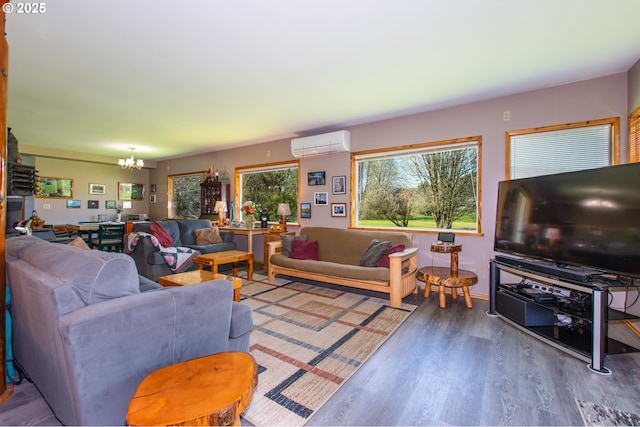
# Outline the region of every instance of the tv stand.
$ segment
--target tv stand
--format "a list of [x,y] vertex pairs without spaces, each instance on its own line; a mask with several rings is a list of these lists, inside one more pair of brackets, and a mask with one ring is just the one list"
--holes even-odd
[[[521,330],[553,346],[589,363],[589,369],[599,374],[608,375],[612,372],[604,366],[605,354],[638,350],[608,337],[608,322],[609,316],[608,289],[623,285],[600,280],[599,275],[591,275],[586,283],[581,275],[568,278],[563,275],[556,275],[545,267],[537,271],[534,264],[519,264],[523,260],[497,255],[495,260],[490,260],[490,304],[488,314],[496,315]],[[502,271],[518,276],[522,279],[520,283],[503,283],[500,276]]]

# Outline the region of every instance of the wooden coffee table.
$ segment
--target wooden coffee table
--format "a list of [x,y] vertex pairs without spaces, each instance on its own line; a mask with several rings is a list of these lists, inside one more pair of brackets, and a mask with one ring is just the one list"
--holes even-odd
[[239,302],[242,284],[242,279],[237,277],[228,276],[223,274],[216,273],[206,270],[194,270],[191,271],[164,276],[158,278],[158,283],[163,286],[167,287],[172,286],[182,286],[205,282],[206,281],[222,279],[230,281],[233,283],[234,291],[234,301]]
[[226,352],[190,360],[160,369],[150,374],[142,380],[129,404],[126,419],[127,425],[138,426],[163,426],[172,425],[215,426],[240,425],[240,415],[252,399],[253,391],[258,381],[258,372],[256,360],[249,354],[242,352]]
[[233,263],[232,275],[237,277],[237,262],[242,261],[247,261],[247,279],[252,281],[254,254],[251,252],[247,252],[239,250],[233,250],[227,251],[198,255],[193,260],[199,270],[203,270],[203,266],[210,266],[213,273],[218,273],[218,266],[222,264]]

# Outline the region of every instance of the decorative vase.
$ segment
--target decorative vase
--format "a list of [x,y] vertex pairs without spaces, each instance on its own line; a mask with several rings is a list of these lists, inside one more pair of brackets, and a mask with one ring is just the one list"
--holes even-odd
[[245,227],[248,228],[254,228],[255,216],[251,214],[245,214]]

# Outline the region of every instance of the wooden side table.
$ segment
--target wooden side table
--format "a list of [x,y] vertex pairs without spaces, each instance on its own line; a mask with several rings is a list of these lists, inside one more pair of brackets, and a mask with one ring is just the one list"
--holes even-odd
[[472,308],[472,301],[470,295],[469,287],[479,282],[476,274],[467,270],[462,270],[458,268],[458,254],[462,249],[462,244],[434,244],[430,247],[432,252],[445,253],[450,253],[451,259],[450,267],[422,267],[416,273],[416,278],[421,281],[425,282],[424,298],[429,298],[432,284],[438,286],[439,296],[439,308],[446,308],[446,287],[451,288],[452,299],[457,299],[457,288],[462,288],[466,305],[468,308]]
[[218,273],[218,266],[222,264],[233,263],[232,275],[237,277],[237,262],[242,261],[247,261],[247,279],[252,280],[254,253],[237,250],[232,250],[230,251],[217,252],[199,255],[193,259],[194,264],[196,264],[198,270],[202,270],[204,266],[210,266],[213,273]]
[[137,426],[165,426],[169,425],[214,426],[240,425],[240,415],[251,401],[254,389],[257,385],[258,379],[257,363],[250,354],[242,352],[225,352],[190,360],[160,369],[150,374],[142,380],[129,404],[126,419],[128,425]]
[[234,301],[239,302],[241,297],[242,278],[240,278],[212,272],[211,271],[199,269],[186,272],[163,276],[158,278],[158,283],[164,287],[175,286],[184,286],[212,280],[222,279],[230,281],[233,283],[234,291]]

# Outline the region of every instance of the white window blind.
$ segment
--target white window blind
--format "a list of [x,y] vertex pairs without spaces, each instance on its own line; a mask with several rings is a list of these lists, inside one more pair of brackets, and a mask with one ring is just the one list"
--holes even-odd
[[600,125],[510,136],[510,179],[514,179],[595,168],[611,165],[612,128],[610,124]]

